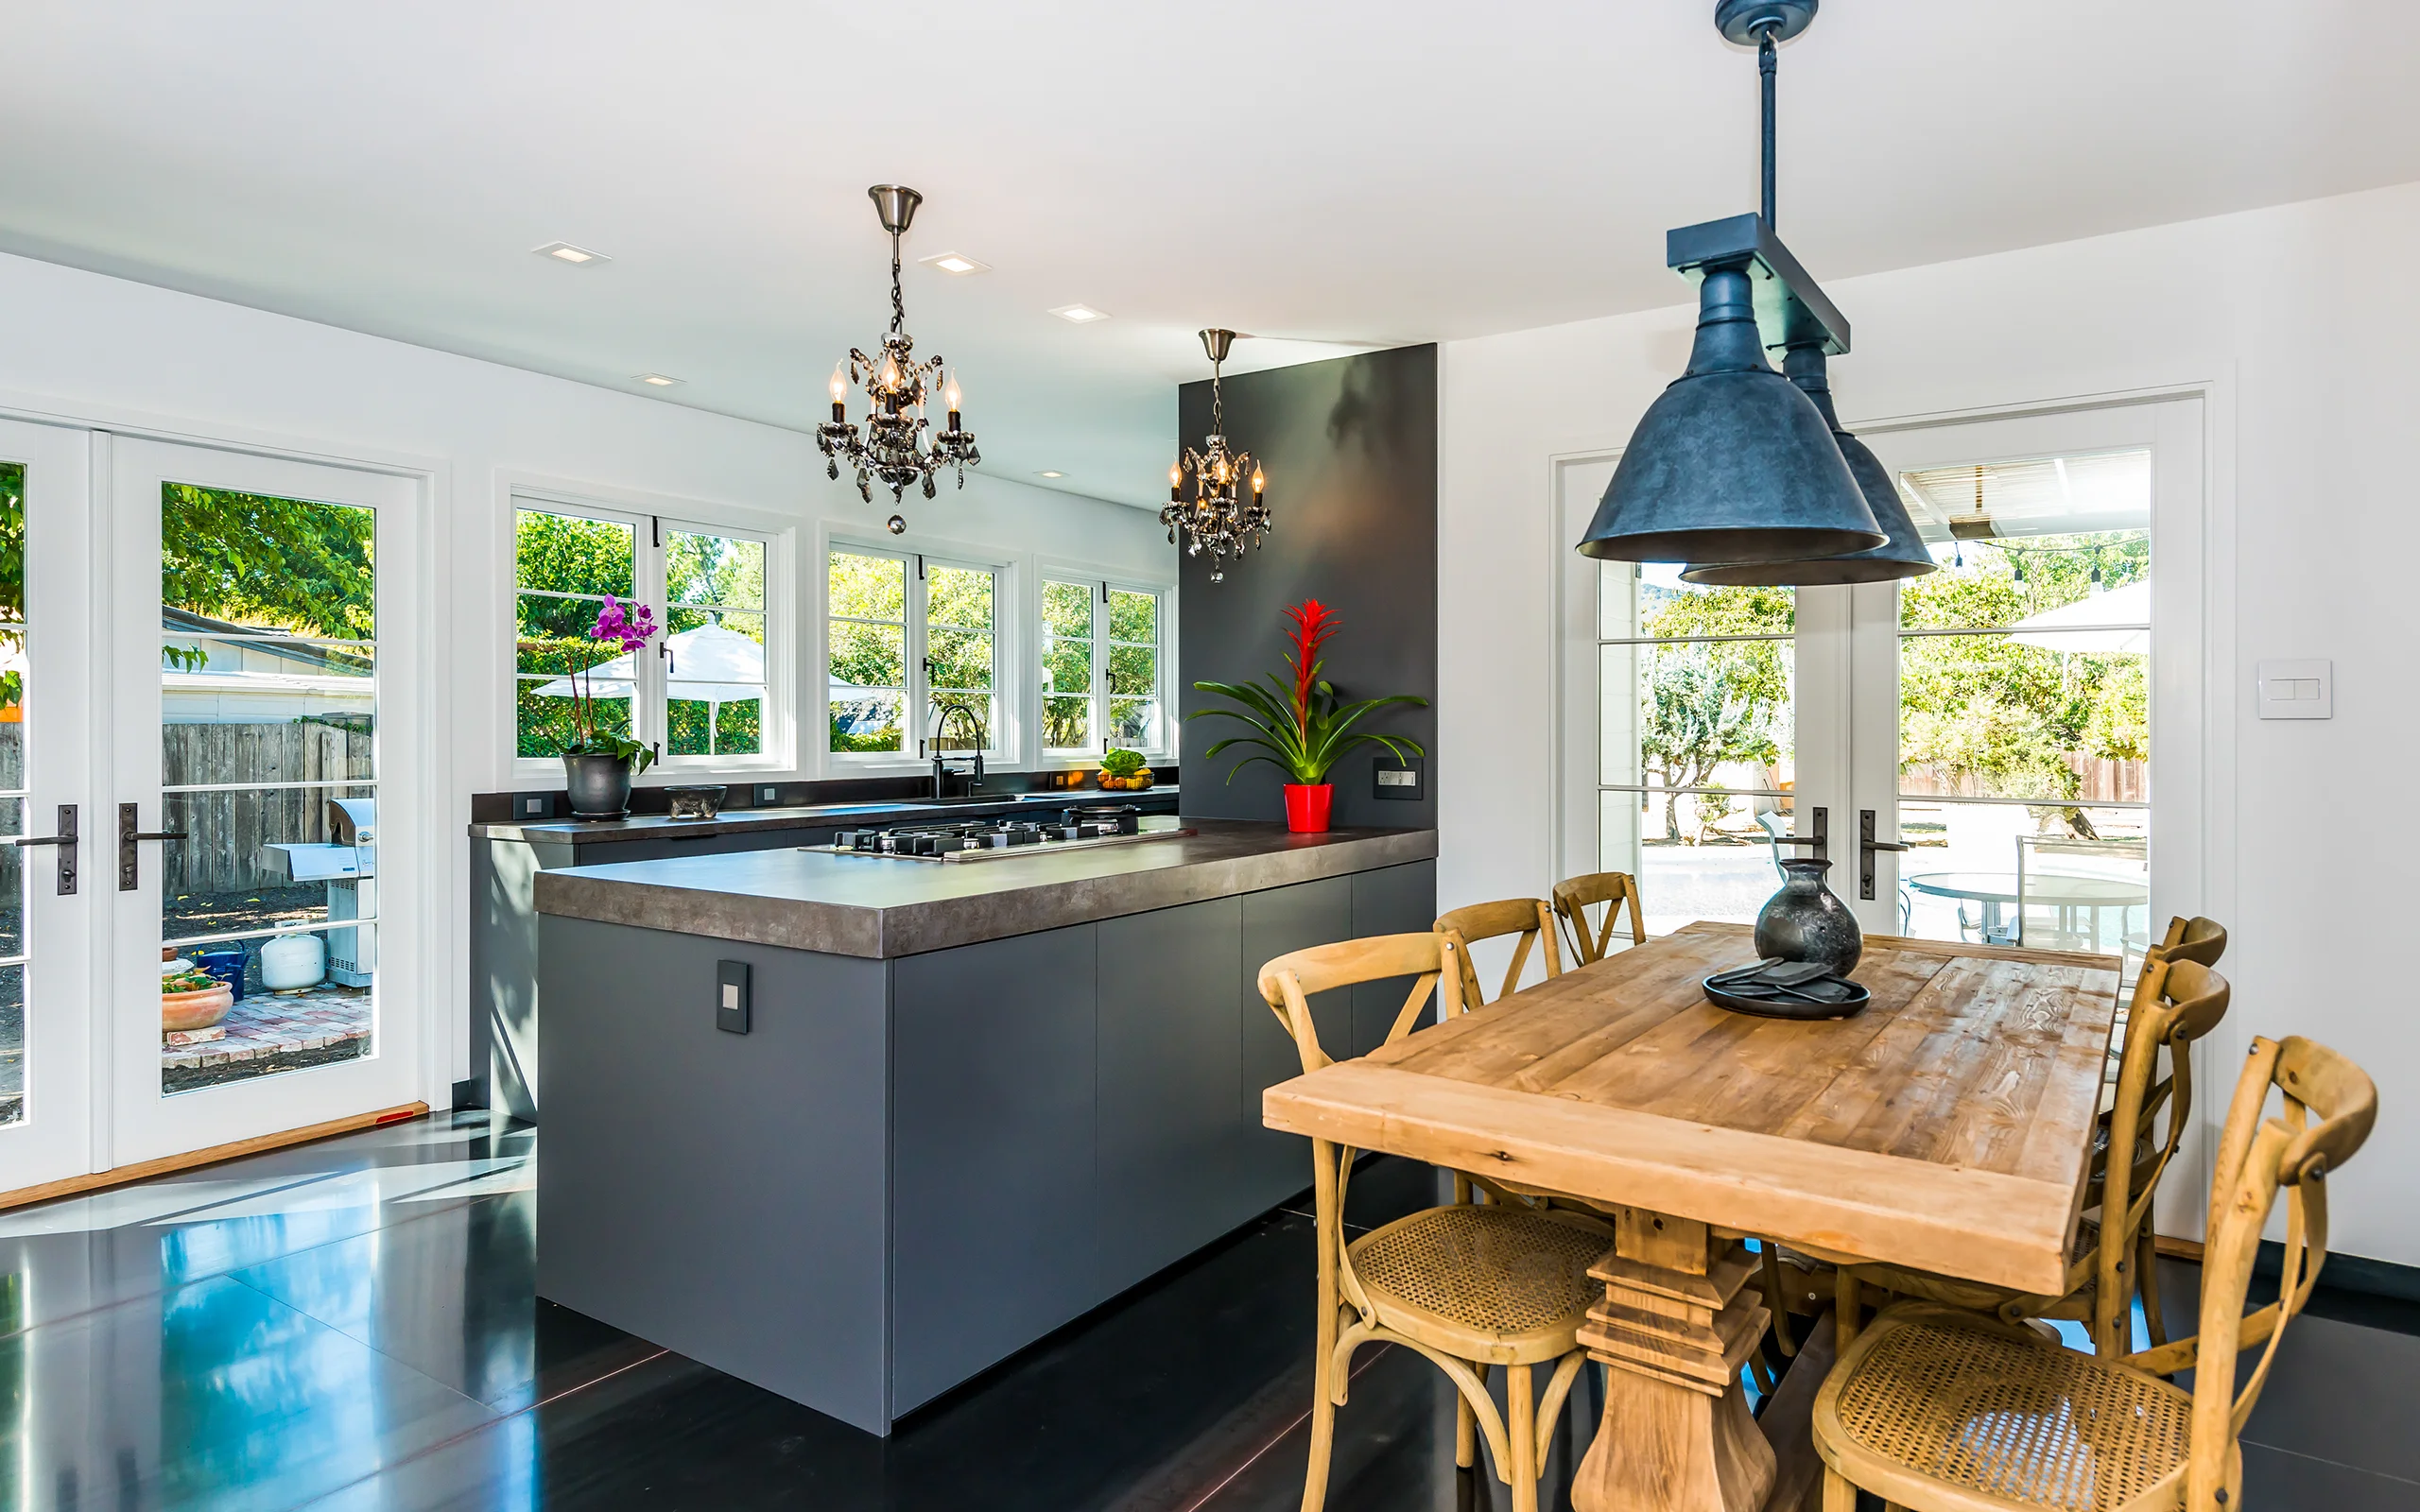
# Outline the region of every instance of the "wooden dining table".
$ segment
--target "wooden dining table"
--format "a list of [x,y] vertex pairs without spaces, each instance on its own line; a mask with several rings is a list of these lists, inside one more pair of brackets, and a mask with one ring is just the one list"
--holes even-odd
[[1263,1115],[1268,1126],[1478,1175],[1512,1192],[1576,1198],[1611,1215],[1616,1243],[1589,1273],[1606,1287],[1580,1337],[1592,1358],[1609,1366],[1601,1423],[1571,1486],[1578,1512],[1744,1512],[1797,1501],[1807,1471],[1784,1474],[1768,1431],[1808,1458],[1803,1417],[1828,1349],[1806,1349],[1778,1393],[1803,1419],[1795,1426],[1751,1416],[1739,1374],[1770,1320],[1745,1238],[1782,1244],[1820,1259],[1882,1262],[2035,1293],[2060,1293],[2080,1211],[2122,971],[2113,956],[1869,936],[1853,976],[1873,997],[1855,1018],[1805,1022],[1737,1014],[1704,1000],[1702,978],[1756,958],[1748,927],[1702,921],[1527,988],[1373,1052],[1267,1089]]

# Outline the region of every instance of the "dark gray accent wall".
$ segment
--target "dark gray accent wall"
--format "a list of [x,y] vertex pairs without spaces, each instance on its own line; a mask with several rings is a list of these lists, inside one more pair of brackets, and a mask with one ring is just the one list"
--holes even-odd
[[[1242,682],[1284,668],[1286,607],[1314,596],[1340,612],[1343,628],[1327,654],[1327,677],[1346,699],[1407,692],[1432,699],[1432,707],[1385,710],[1368,728],[1413,736],[1428,750],[1427,782],[1419,801],[1382,801],[1374,798],[1374,747],[1357,749],[1335,771],[1335,825],[1431,828],[1436,823],[1437,560],[1437,348],[1426,344],[1233,377],[1223,382],[1226,436],[1267,468],[1274,525],[1265,542],[1212,584],[1206,557],[1182,558],[1180,615],[1181,713],[1189,714],[1211,700],[1191,687],[1198,679]],[[1204,718],[1184,728],[1186,782],[1181,812],[1210,818],[1283,819],[1280,774],[1257,764],[1225,781],[1242,752],[1231,750],[1206,762],[1198,754],[1239,724]],[[1205,380],[1181,387],[1179,445],[1199,446],[1210,427],[1211,386]]]

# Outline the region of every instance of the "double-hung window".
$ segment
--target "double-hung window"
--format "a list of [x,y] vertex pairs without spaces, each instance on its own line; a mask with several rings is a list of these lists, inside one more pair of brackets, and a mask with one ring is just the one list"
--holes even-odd
[[1095,755],[1114,746],[1153,754],[1168,751],[1163,681],[1167,669],[1167,590],[1046,575],[1042,584],[1042,655],[1044,742],[1046,755]]
[[[780,599],[771,571],[780,557],[773,538],[751,530],[524,499],[515,503],[515,755],[522,759],[554,757],[574,738],[574,711],[579,697],[593,697],[599,728],[652,746],[667,767],[748,767],[778,764],[788,746],[781,679],[769,672],[769,647],[780,644]],[[648,606],[663,629],[643,651],[629,654],[589,637],[606,596]]]
[[1004,597],[1007,575],[1000,566],[836,543],[828,550],[826,603],[827,750],[835,755],[919,759],[933,751],[975,751],[997,756],[1012,749],[1005,724],[1000,678],[998,609]]

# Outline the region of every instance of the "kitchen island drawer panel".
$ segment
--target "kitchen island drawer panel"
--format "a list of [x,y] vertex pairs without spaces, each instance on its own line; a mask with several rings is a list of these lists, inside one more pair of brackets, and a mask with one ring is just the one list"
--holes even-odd
[[[1354,874],[1353,879],[1353,937],[1430,931],[1437,914],[1435,861],[1423,861]],[[1330,1052],[1338,1058],[1367,1054],[1382,1045],[1412,986],[1412,977],[1354,986],[1352,1036],[1349,1050]]]
[[903,1414],[1083,1312],[1099,1300],[1096,1163],[1096,929],[1086,924],[906,957],[892,963],[892,1415]]
[[[1310,1185],[1309,1144],[1300,1137],[1268,1129],[1262,1125],[1261,1095],[1267,1087],[1303,1074],[1303,1065],[1294,1041],[1263,1000],[1256,985],[1260,968],[1270,958],[1301,949],[1353,938],[1353,878],[1346,875],[1253,892],[1241,898],[1243,946],[1239,1015],[1243,1071],[1239,1109],[1250,1193],[1257,1210],[1275,1205]],[[1353,1033],[1353,999],[1349,988],[1316,994],[1309,1001],[1321,1044],[1337,1059],[1347,1056]]]
[[1242,948],[1242,900],[1230,898],[1106,920],[1098,926],[1100,1243],[1103,1295],[1115,1294],[1219,1237],[1259,1212],[1246,1173],[1249,1151],[1236,1115],[1236,1091],[1241,1074],[1241,1040],[1235,1031],[1236,979]]

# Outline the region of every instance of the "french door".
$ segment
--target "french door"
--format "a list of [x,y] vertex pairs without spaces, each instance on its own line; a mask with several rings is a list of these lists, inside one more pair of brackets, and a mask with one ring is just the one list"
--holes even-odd
[[420,827],[414,745],[389,738],[389,727],[413,728],[409,699],[424,670],[407,586],[420,571],[415,482],[390,474],[94,433],[0,425],[0,457],[26,456],[22,706],[0,710],[0,814],[18,836],[65,837],[63,804],[76,808],[75,843],[19,848],[0,885],[21,934],[0,972],[20,971],[25,1072],[21,1146],[0,1145],[0,1190],[10,1190],[309,1125],[412,1100],[424,1081],[421,1005],[434,985],[417,971],[418,847],[378,843]]
[[[1937,563],[1934,573],[1901,583],[1804,589],[1698,588],[1670,566],[1568,559],[1562,591],[1563,814],[1558,874],[1611,868],[1638,876],[1651,936],[1698,919],[1750,920],[1777,885],[1776,861],[1821,833],[1831,885],[1871,933],[2137,954],[2159,920],[2201,897],[2202,441],[2200,401],[2184,399],[1862,434],[1898,483]],[[1558,481],[1564,541],[1576,541],[1615,466],[1610,455],[1564,460]]]

